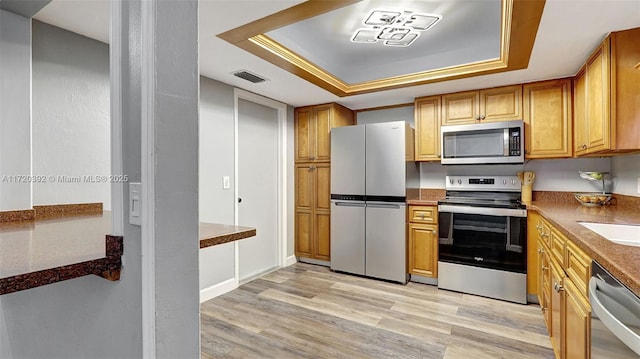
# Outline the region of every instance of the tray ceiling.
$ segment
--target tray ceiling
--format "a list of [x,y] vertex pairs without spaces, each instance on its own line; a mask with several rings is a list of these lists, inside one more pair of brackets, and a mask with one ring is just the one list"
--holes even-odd
[[[311,0],[218,35],[219,37],[317,85],[339,96],[345,96],[524,68],[527,67],[545,1],[498,0],[396,1],[374,0],[352,1],[317,1]],[[409,46],[384,46],[384,39],[371,43],[362,43],[351,41],[358,30],[363,28],[372,33],[378,31],[410,31],[419,34]],[[410,29],[399,20],[403,17],[410,18],[412,14],[426,14],[439,16],[440,20],[427,30]],[[365,22],[376,10],[399,16],[386,15],[391,24],[374,26]]]

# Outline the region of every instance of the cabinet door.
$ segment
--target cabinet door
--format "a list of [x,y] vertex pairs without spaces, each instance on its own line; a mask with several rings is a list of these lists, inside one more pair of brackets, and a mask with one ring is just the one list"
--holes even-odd
[[509,86],[482,90],[479,93],[479,114],[482,122],[490,122],[511,120],[522,119],[522,85]]
[[312,112],[313,111],[312,107],[304,107],[302,108],[296,108],[295,113],[295,161],[309,161],[313,155],[315,146],[314,135],[315,130],[311,127],[315,127]]
[[330,161],[330,132],[332,120],[332,105],[321,105],[319,106],[314,106],[313,112],[315,119],[315,147],[310,159],[314,161]]
[[434,97],[422,98],[415,101],[416,138],[415,147],[415,161],[435,161],[440,160],[440,122],[441,100],[439,95]]
[[571,280],[566,280],[564,289],[566,302],[564,313],[565,331],[564,335],[565,359],[586,359],[590,358],[590,327],[591,309],[588,300],[581,294],[579,289],[575,286]]
[[552,346],[556,356],[556,358],[564,358],[564,349],[563,337],[564,329],[564,323],[562,316],[565,310],[564,293],[563,285],[565,277],[562,269],[551,258],[550,262],[551,280],[551,298],[550,307],[551,311],[550,320],[551,324],[549,328]]
[[571,92],[571,79],[564,79],[524,85],[524,112],[525,134],[525,156],[530,159],[539,158],[553,158],[572,157]]
[[423,276],[437,278],[438,239],[438,229],[437,225],[432,225],[409,223],[409,273]]
[[314,217],[315,222],[314,225],[314,233],[312,249],[312,258],[320,260],[329,261],[330,259],[330,210],[316,210]]
[[312,257],[312,247],[313,225],[313,214],[309,211],[300,211],[296,210],[295,215],[295,256]]
[[314,204],[314,174],[312,171],[312,165],[308,163],[304,164],[295,164],[296,173],[295,171],[295,198],[296,210],[302,210],[310,212],[313,208]]
[[297,164],[295,167],[295,232],[295,253],[297,256],[312,257],[313,219],[314,197],[314,178],[311,166],[308,162],[307,164]]
[[587,109],[586,105],[587,101],[586,84],[586,66],[576,75],[573,81],[574,91],[574,146],[575,156],[585,155],[588,147],[588,132]]
[[588,138],[588,153],[596,152],[610,148],[610,114],[609,110],[610,102],[610,93],[609,56],[609,42],[607,39],[603,44],[592,56],[588,61],[586,66],[587,70],[587,85],[586,89],[588,130],[587,134]]
[[330,163],[318,163],[312,165],[312,173],[314,178],[315,190],[314,188],[315,199],[314,197],[315,202],[314,206],[316,210],[323,210],[330,211]]
[[318,163],[311,166],[314,179],[314,191],[315,195],[314,212],[314,234],[312,239],[313,243],[312,248],[312,258],[326,261],[330,260],[330,163]]
[[442,125],[451,125],[477,123],[479,117],[478,113],[479,109],[479,95],[478,91],[467,91],[469,92],[464,92],[445,95],[442,96]]

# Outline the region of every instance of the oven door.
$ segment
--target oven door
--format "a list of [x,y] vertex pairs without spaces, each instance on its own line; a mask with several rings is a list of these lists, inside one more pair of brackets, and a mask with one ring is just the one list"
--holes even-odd
[[439,261],[526,274],[526,210],[498,208],[475,207],[451,205],[439,205]]

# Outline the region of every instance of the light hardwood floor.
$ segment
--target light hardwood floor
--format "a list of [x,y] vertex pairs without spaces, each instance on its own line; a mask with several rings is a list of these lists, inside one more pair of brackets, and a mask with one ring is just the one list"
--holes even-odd
[[202,358],[442,358],[447,359],[554,358],[541,312],[537,305],[522,305],[437,289],[438,287],[414,283],[403,285],[332,272],[326,267],[298,263],[247,283],[235,290],[201,304],[201,332]]

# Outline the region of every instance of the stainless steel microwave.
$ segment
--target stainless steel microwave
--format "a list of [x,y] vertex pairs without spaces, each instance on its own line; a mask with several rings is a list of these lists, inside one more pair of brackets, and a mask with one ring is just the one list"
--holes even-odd
[[524,124],[522,120],[460,125],[441,126],[441,164],[452,164],[515,164],[524,162]]

